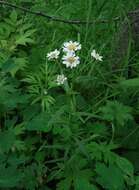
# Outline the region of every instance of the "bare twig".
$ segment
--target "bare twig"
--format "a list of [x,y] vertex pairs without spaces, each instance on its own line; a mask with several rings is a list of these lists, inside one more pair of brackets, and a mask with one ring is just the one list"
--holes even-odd
[[[39,16],[47,18],[49,20],[60,22],[66,23],[69,24],[88,24],[103,23],[107,23],[111,20],[99,20],[89,21],[90,22],[83,20],[85,21],[77,20],[68,20],[61,18],[56,17],[48,15],[48,14],[38,11],[34,11],[29,9],[30,8],[21,7],[23,6],[18,6],[15,4],[10,3],[6,1],[2,1],[0,0],[0,4],[1,6],[4,5],[9,7],[18,9],[25,12]],[[116,17],[112,19],[112,21],[117,21],[121,18],[118,17]]]

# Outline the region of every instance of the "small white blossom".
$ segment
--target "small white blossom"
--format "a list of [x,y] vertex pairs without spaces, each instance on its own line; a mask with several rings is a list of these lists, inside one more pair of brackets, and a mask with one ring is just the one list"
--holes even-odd
[[56,81],[58,85],[64,84],[64,83],[67,79],[68,78],[63,75],[65,74],[60,74],[62,75],[58,75]]
[[103,61],[102,60],[103,57],[99,55],[96,51],[97,50],[93,50],[91,53],[91,56],[97,60],[99,61]]
[[43,92],[45,96],[46,95],[48,94],[48,93],[46,89],[45,88]]
[[80,58],[73,53],[67,53],[67,54],[63,56],[62,61],[63,59],[63,64],[65,64],[67,68],[73,68],[77,66],[80,62]]
[[48,52],[47,56],[48,60],[57,59],[58,59],[60,52],[60,50],[59,52],[56,48],[53,52],[52,50],[49,54]]
[[63,46],[63,51],[66,52],[74,52],[81,49],[81,44],[77,42],[69,41],[70,42],[65,42]]

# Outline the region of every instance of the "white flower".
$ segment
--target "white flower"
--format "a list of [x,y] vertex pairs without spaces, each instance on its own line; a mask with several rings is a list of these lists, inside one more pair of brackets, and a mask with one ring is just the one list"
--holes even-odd
[[68,78],[63,75],[65,74],[60,74],[62,75],[58,75],[56,81],[58,85],[64,84],[64,83],[67,79]]
[[80,59],[77,55],[76,57],[74,53],[67,53],[67,54],[63,56],[62,61],[63,59],[63,64],[65,64],[67,68],[70,67],[68,68],[73,68],[77,66],[80,62]]
[[99,61],[103,61],[102,60],[103,57],[99,55],[96,51],[97,50],[93,50],[91,53],[91,56],[97,60]]
[[70,42],[65,42],[63,46],[63,51],[66,52],[74,52],[81,49],[81,44],[77,42],[69,41]]
[[43,92],[45,96],[46,95],[48,94],[46,89],[45,88]]
[[60,52],[60,50],[59,52],[56,48],[53,52],[52,50],[49,54],[48,52],[47,56],[48,60],[57,59],[58,59]]

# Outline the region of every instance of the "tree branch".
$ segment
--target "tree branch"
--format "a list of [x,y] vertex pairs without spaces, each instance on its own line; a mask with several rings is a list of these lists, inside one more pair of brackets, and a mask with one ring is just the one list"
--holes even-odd
[[[108,20],[97,20],[91,21],[87,22],[89,21],[73,20],[68,20],[52,16],[49,15],[45,13],[38,11],[34,11],[24,7],[18,6],[15,4],[10,3],[5,1],[2,1],[0,0],[0,4],[1,6],[4,5],[8,7],[9,7],[13,8],[18,9],[25,12],[38,16],[44,17],[49,20],[54,21],[65,23],[70,24],[81,24],[79,25],[88,24],[103,23],[107,23],[110,21]],[[120,18],[118,17],[116,17],[111,20],[113,21],[119,21]]]

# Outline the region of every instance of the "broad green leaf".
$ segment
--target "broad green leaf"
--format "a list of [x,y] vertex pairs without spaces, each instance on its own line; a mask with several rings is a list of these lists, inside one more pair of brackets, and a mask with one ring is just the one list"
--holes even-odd
[[2,71],[5,72],[7,72],[12,73],[10,74],[14,77],[17,72],[17,71],[22,70],[23,70],[23,69],[25,66],[27,62],[28,61],[24,58],[13,58],[15,59],[10,59],[5,62],[2,67]]
[[123,190],[124,188],[124,177],[120,169],[114,165],[109,165],[108,167],[101,163],[97,163],[96,166],[96,172],[98,176],[96,180],[97,180],[98,184],[100,184],[104,189],[111,190]]
[[27,122],[26,126],[27,130],[34,131],[39,131],[46,132],[50,131],[52,127],[49,122],[50,120],[50,116],[46,113],[42,113],[38,115],[31,120]]
[[11,166],[6,168],[7,167],[1,166],[0,167],[0,172],[1,170],[0,175],[0,187],[3,188],[10,188],[17,187],[19,183],[22,178],[22,173],[17,170],[16,168]]
[[117,101],[107,101],[106,105],[100,108],[101,114],[103,119],[107,120],[108,121],[115,122],[119,125],[122,126],[124,126],[125,122],[129,121],[127,120],[132,120],[132,116],[131,111],[132,111],[131,107],[124,105],[121,103]]
[[122,171],[126,174],[130,176],[133,176],[134,170],[132,163],[125,158],[121,157],[117,157],[117,161],[116,159],[117,164]]
[[90,190],[95,190],[98,188],[94,188],[96,187],[90,183],[90,180],[92,176],[92,171],[88,169],[80,171],[78,175],[73,178],[75,190],[83,190],[81,189]]

